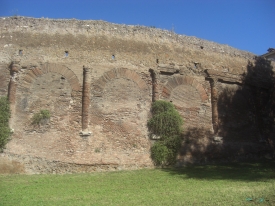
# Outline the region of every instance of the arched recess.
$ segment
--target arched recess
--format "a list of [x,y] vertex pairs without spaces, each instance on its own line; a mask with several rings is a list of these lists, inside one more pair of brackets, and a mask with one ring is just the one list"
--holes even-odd
[[131,80],[136,83],[136,84],[141,91],[146,95],[147,92],[148,94],[148,86],[147,86],[145,81],[134,71],[124,68],[116,68],[106,72],[105,72],[103,76],[95,82],[92,91],[92,95],[94,96],[101,95],[104,88],[107,83],[114,79],[121,78],[123,78]]
[[74,72],[65,66],[56,64],[45,64],[40,67],[36,67],[28,71],[25,75],[23,79],[22,86],[23,87],[27,89],[29,89],[36,78],[42,75],[49,73],[57,73],[63,76],[69,83],[70,84],[73,91],[80,91],[81,87],[78,79]]
[[202,101],[202,102],[206,102],[208,100],[208,96],[205,90],[201,84],[192,77],[186,76],[177,76],[170,79],[169,80],[166,85],[164,85],[162,92],[162,96],[165,98],[169,98],[171,94],[172,90],[181,85],[188,85],[194,87],[198,92]]
[[184,76],[175,76],[168,80],[168,82],[163,86],[162,93],[162,98],[167,100],[172,101],[176,108],[184,119],[184,128],[192,127],[196,127],[198,126],[211,128],[212,123],[211,112],[211,107],[208,101],[209,99],[207,94],[205,90],[201,84],[196,80],[192,77]]
[[149,148],[148,140],[144,138],[147,134],[147,129],[146,125],[148,118],[148,113],[150,110],[151,99],[150,92],[150,88],[138,73],[129,69],[123,68],[116,68],[106,72],[96,81],[91,86],[91,96],[90,119],[91,128],[101,128],[101,133],[95,135],[104,137],[102,141],[108,140],[108,145],[106,150],[116,150],[121,147],[121,151],[126,150],[132,151],[134,146],[136,151],[140,148]]
[[[43,109],[51,110],[51,121],[59,128],[63,127],[68,128],[63,125],[71,125],[73,121],[78,121],[78,116],[73,114],[78,114],[81,101],[81,87],[78,79],[74,72],[65,66],[57,64],[45,64],[39,67],[35,67],[27,71],[26,72],[18,84],[18,89],[16,95],[16,115],[15,119],[17,128],[32,131],[31,119],[34,113],[36,113]],[[65,129],[62,129],[63,132]]]
[[[16,102],[14,120],[14,135],[11,144],[17,149],[12,151],[15,153],[22,154],[49,159],[60,159],[64,160],[64,157],[73,154],[73,146],[71,143],[71,139],[77,135],[81,127],[80,121],[81,101],[81,87],[77,77],[74,72],[65,66],[57,64],[44,64],[21,73],[17,83]],[[33,124],[33,116],[42,110],[50,110],[50,119],[41,121],[37,124]],[[20,141],[23,137],[24,141]]]

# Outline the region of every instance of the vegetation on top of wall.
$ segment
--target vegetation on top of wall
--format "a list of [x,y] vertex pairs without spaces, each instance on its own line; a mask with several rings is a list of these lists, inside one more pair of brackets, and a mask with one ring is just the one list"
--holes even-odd
[[32,124],[36,125],[40,124],[43,120],[45,120],[49,119],[51,115],[50,114],[49,110],[40,110],[39,112],[34,114],[32,118]]
[[177,153],[181,145],[182,135],[182,128],[183,122],[182,118],[171,102],[161,101],[155,101],[152,105],[151,111],[153,116],[148,122],[148,128],[152,135],[155,135],[159,137],[159,140],[152,146],[151,151],[151,156],[156,165],[170,165],[175,163]]
[[11,134],[11,129],[10,131],[9,125],[10,111],[9,102],[7,98],[8,97],[0,97],[0,152],[2,152],[5,146],[8,141]]

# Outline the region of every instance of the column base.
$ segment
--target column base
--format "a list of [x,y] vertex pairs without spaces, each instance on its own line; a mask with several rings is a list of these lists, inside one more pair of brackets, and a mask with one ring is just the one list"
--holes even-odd
[[86,131],[82,131],[78,134],[81,136],[91,136],[92,134],[92,132]]

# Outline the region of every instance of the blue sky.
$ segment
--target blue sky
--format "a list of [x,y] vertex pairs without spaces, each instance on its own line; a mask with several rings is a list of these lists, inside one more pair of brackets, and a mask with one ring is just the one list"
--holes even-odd
[[63,18],[69,19],[73,18],[85,20],[102,20],[114,23],[136,25],[153,26],[168,30],[173,30],[177,33],[200,38],[224,44],[259,55],[265,53],[269,47],[275,47],[275,0],[0,0],[0,16],[11,16],[15,15],[32,17]]

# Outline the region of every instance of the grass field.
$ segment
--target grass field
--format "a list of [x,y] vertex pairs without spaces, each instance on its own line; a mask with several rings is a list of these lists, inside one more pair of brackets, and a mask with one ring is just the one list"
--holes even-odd
[[216,165],[186,167],[179,169],[147,169],[135,171],[126,171],[83,174],[49,175],[0,175],[0,205],[5,205],[17,206],[22,205],[27,206],[52,205],[78,205],[170,205],[271,205],[275,205],[275,161],[258,163],[243,163]]

